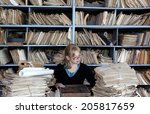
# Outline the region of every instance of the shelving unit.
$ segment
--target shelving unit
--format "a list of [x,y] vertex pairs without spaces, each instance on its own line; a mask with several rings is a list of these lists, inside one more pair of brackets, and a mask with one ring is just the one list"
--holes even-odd
[[[98,32],[103,31],[108,31],[112,32],[113,39],[117,42],[115,44],[110,46],[111,45],[80,45],[78,46],[82,48],[80,49],[85,49],[89,48],[94,49],[106,49],[110,50],[111,56],[113,63],[116,63],[116,57],[115,52],[116,50],[125,48],[126,49],[146,49],[150,50],[150,45],[146,46],[123,46],[119,45],[118,40],[119,42],[119,35],[123,29],[131,33],[133,32],[131,31],[137,30],[139,29],[143,31],[145,30],[150,31],[150,25],[135,25],[137,26],[131,25],[118,25],[120,26],[114,25],[76,25],[76,11],[81,11],[88,12],[92,14],[97,14],[97,13],[105,11],[112,12],[112,11],[118,14],[121,12],[128,14],[133,13],[137,14],[150,13],[150,7],[144,8],[117,8],[97,7],[85,7],[77,6],[75,5],[76,0],[72,0],[73,5],[71,6],[43,6],[23,5],[14,6],[10,5],[0,5],[0,8],[9,9],[18,9],[26,13],[27,14],[26,23],[22,24],[23,25],[0,24],[0,28],[4,29],[4,30],[8,31],[8,29],[12,29],[15,30],[28,32],[35,29],[38,30],[46,31],[53,30],[69,30],[70,27],[72,31],[72,37],[71,39],[72,43],[76,43],[76,38],[75,34],[76,30],[79,31],[83,31],[81,30],[85,29]],[[71,19],[72,23],[71,25],[42,25],[30,24],[30,20],[29,16],[32,11],[39,12],[46,13],[50,14],[55,12],[55,13],[59,12],[59,13],[63,12],[68,14],[70,19]],[[27,44],[21,45],[12,45],[2,44],[0,45],[0,49],[5,48],[19,48],[24,49],[26,50],[26,54],[27,60],[29,60],[30,62],[29,54],[32,49],[48,48],[50,49],[59,48],[64,49],[65,47],[69,42],[65,43],[67,44],[61,45],[34,45],[36,44],[30,45],[32,44],[26,45]],[[128,64],[132,67],[146,67],[150,68],[150,64]],[[18,64],[9,63],[5,65],[0,65],[0,68],[7,67],[18,67]],[[107,64],[88,64],[88,66],[94,67],[101,66],[107,66]],[[43,65],[46,67],[54,67],[57,65],[55,64],[49,64],[47,63]]]

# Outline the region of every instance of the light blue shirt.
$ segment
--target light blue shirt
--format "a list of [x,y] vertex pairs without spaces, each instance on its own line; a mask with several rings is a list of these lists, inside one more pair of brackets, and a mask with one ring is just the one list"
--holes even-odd
[[77,65],[77,70],[75,72],[71,72],[66,68],[65,67],[66,73],[67,73],[69,77],[73,77],[76,73],[78,70],[80,66],[80,64]]

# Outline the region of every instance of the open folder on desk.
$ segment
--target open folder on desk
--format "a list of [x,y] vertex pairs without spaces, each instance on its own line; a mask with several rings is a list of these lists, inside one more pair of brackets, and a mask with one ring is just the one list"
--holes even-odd
[[91,95],[90,91],[86,85],[64,85],[67,87],[63,88],[60,88],[60,96],[63,97],[89,97]]

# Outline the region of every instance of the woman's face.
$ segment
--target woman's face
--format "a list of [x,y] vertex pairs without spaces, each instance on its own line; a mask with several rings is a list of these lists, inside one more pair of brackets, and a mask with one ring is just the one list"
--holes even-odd
[[74,64],[79,64],[81,61],[81,57],[80,52],[76,51],[75,52],[73,57],[71,57],[71,63]]

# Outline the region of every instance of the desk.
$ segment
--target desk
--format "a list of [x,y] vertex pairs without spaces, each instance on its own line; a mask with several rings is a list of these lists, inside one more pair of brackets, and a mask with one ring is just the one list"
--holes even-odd
[[60,96],[63,97],[89,97],[91,95],[90,91],[86,85],[64,85],[67,87],[63,88],[60,88]]

